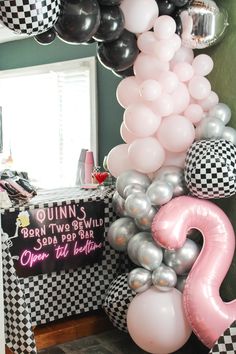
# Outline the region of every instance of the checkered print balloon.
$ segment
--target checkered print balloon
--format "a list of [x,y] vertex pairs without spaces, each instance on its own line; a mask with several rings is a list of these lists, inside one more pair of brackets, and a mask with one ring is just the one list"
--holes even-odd
[[0,21],[2,21],[5,26],[17,33],[22,34],[35,35],[46,31],[54,25],[57,20],[60,13],[60,0],[17,0],[19,1],[11,0],[1,1],[0,10]]
[[128,332],[127,328],[126,319],[128,307],[130,303],[136,294],[136,293],[129,288],[127,278],[129,274],[125,273],[120,275],[113,281],[108,289],[107,293],[102,305],[105,311],[113,325],[121,331]]
[[224,198],[232,196],[236,191],[236,147],[232,143],[225,140],[201,140],[194,143],[190,148],[187,153],[184,173],[187,186],[191,194],[197,197],[205,199]]

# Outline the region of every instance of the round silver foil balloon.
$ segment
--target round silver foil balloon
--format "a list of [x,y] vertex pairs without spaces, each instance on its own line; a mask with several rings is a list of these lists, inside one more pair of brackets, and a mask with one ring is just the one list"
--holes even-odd
[[228,25],[228,16],[227,12],[223,7],[217,6],[215,2],[211,0],[194,0],[186,7],[181,8],[178,13],[176,18],[177,24],[177,32],[180,36],[182,40],[182,45],[189,48],[196,49],[201,49],[209,47],[215,44],[221,40],[226,29]]
[[226,104],[222,103],[219,103],[214,106],[214,107],[209,110],[208,115],[212,117],[220,119],[224,124],[225,126],[230,121],[231,115],[231,109]]
[[156,206],[160,206],[165,204],[172,199],[173,193],[173,187],[169,183],[162,181],[157,181],[157,180],[153,182],[152,183],[148,188],[146,194],[147,196],[150,200],[152,205]]
[[222,138],[223,139],[228,141],[234,144],[235,146],[236,144],[236,130],[234,128],[230,127],[225,127],[223,131]]
[[128,215],[134,218],[138,218],[141,217],[145,215],[150,211],[151,205],[150,201],[145,193],[142,193],[140,192],[138,193],[131,194],[126,198],[125,203],[125,209]]
[[127,170],[129,171],[125,171],[118,176],[116,182],[116,188],[121,197],[125,198],[124,191],[125,187],[131,184],[139,184],[144,187],[145,191],[151,182],[148,176],[137,171],[133,170]]
[[215,139],[219,139],[222,137],[223,133],[225,127],[223,122],[220,119],[212,117],[204,117],[198,125],[195,132],[196,132],[196,140],[201,140],[205,139],[208,140]]
[[179,275],[185,274],[189,272],[197,258],[200,252],[200,247],[193,241],[189,239],[187,239],[184,244],[180,249],[174,250],[164,250],[164,254],[163,259],[164,259],[164,263],[170,267]]
[[186,194],[187,191],[184,178],[184,172],[183,168],[176,166],[162,166],[156,173],[154,179],[154,181],[164,181],[168,183],[173,186],[173,197],[175,197]]
[[153,207],[151,207],[148,213],[139,218],[135,218],[135,222],[138,228],[142,230],[151,230],[151,227],[153,219],[157,212],[157,209]]
[[140,232],[136,234],[129,240],[127,248],[127,252],[129,257],[132,262],[138,265],[140,265],[140,264],[137,257],[138,250],[144,242],[152,241],[152,236],[150,232]]
[[163,253],[162,249],[155,244],[153,240],[149,242],[143,242],[139,248],[137,252],[137,259],[141,266],[148,270],[152,271],[158,267],[161,263],[163,258]]
[[175,287],[181,292],[183,292],[186,282],[188,275],[188,274],[184,275],[179,275],[177,278],[177,282]]
[[161,291],[165,291],[163,292],[169,291],[173,288],[174,288],[177,282],[177,276],[174,270],[171,268],[163,264],[162,264],[152,272],[152,281],[153,285]]
[[137,227],[132,219],[128,217],[124,217],[119,219],[118,219],[112,223],[108,230],[107,239],[112,248],[113,248],[118,251],[125,251],[127,248],[128,242],[133,235],[137,233],[138,230]]
[[135,183],[127,185],[124,189],[124,192],[123,192],[125,200],[130,194],[140,193],[138,192],[144,193],[146,192],[146,188],[140,184]]
[[128,284],[131,289],[137,293],[140,293],[145,291],[149,289],[152,284],[152,275],[150,271],[143,268],[134,268],[128,275]]
[[115,213],[117,215],[121,217],[123,216],[127,216],[128,215],[125,209],[125,200],[121,197],[117,191],[114,192],[112,199],[112,206]]

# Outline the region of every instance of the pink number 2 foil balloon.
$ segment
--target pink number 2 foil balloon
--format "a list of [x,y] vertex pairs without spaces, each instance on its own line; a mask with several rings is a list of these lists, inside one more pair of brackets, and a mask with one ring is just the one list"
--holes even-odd
[[188,230],[193,229],[197,229],[203,234],[204,243],[200,255],[191,270],[187,279],[183,295],[184,306],[187,318],[194,332],[205,345],[210,348],[219,337],[231,324],[236,318],[236,300],[226,303],[221,298],[219,294],[219,288],[230,266],[233,257],[235,246],[235,237],[233,228],[229,220],[223,211],[214,204],[208,201],[186,196],[182,196],[171,200],[171,201],[161,208],[154,218],[152,226],[153,238],[160,245],[168,249],[176,249],[182,247],[185,241]]

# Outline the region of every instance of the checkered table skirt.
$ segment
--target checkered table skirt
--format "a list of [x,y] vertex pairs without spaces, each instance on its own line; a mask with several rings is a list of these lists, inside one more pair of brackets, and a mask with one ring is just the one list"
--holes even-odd
[[[32,328],[33,326],[49,322],[69,316],[83,313],[101,308],[102,302],[108,287],[115,277],[120,273],[125,271],[127,257],[113,250],[108,243],[104,240],[104,254],[102,262],[73,270],[66,270],[49,274],[42,274],[27,278],[18,278],[16,274],[13,262],[7,246],[8,234],[2,233],[3,255],[4,297],[5,305],[5,323],[6,345],[17,354],[36,354],[37,350],[35,345],[34,334]],[[109,188],[103,191],[97,190],[92,192],[77,190],[80,199],[86,201],[103,199],[105,203],[105,235],[110,224],[115,218],[112,208],[112,189]],[[46,193],[42,194],[38,200],[37,196],[32,203],[21,209],[28,208],[32,209],[41,206],[53,206],[55,203],[60,204],[62,199],[67,198],[68,202],[75,201],[79,201],[75,198],[75,189],[57,190],[53,197]]]

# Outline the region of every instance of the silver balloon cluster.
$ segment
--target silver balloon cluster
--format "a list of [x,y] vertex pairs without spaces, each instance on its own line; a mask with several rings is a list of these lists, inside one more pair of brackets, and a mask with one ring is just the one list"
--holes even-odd
[[223,103],[219,103],[210,109],[206,117],[201,120],[196,129],[196,140],[224,139],[236,145],[236,131],[234,128],[226,126],[231,118],[231,110],[228,105]]
[[188,274],[199,254],[201,248],[193,240],[187,239],[183,247],[175,251],[163,250],[154,243],[151,238],[151,234],[144,232],[140,232],[131,238],[128,244],[128,255],[135,264],[143,267],[134,268],[128,275],[128,286],[137,293],[140,293],[146,290],[153,285],[154,286],[161,291],[166,292],[175,287],[179,290],[183,291]]

